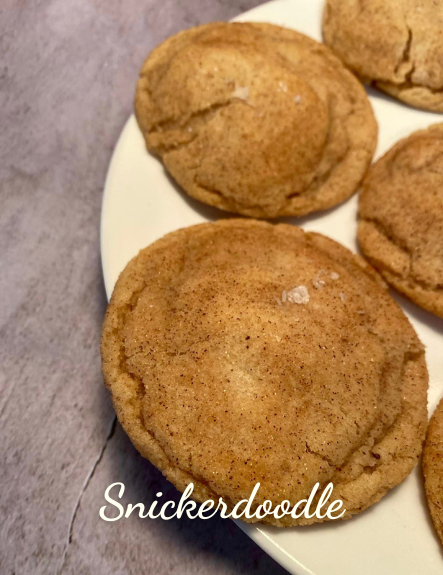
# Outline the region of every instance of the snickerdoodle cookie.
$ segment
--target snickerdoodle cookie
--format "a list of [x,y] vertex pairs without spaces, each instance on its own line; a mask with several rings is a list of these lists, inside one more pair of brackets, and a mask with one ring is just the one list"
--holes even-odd
[[361,84],[326,47],[295,31],[268,24],[248,23],[213,23],[182,32],[168,39],[151,53],[142,67],[135,96],[135,112],[148,149],[161,158],[167,170],[189,195],[203,202],[225,210],[253,217],[268,218],[285,215],[301,215],[331,207],[343,201],[355,192],[370,163],[376,145],[377,127],[369,101]]
[[418,131],[398,143],[371,167],[363,184],[359,202],[358,240],[363,253],[391,285],[422,307],[443,318],[443,124],[437,124],[425,130]]
[[[334,499],[343,499],[347,518],[378,501],[388,490],[403,480],[415,465],[421,451],[426,425],[427,372],[423,348],[409,322],[390,296],[382,279],[360,258],[328,238],[283,224],[277,226],[252,220],[229,220],[191,227],[169,234],[140,252],[126,267],[116,284],[104,322],[102,341],[102,368],[119,420],[139,452],[157,466],[180,491],[193,481],[195,498],[200,501],[221,496],[229,507],[250,495],[257,481],[262,485],[255,500],[258,505],[268,498],[276,505],[287,499],[293,504],[309,495],[315,483],[334,483]],[[281,526],[310,521],[269,517],[264,521]]]
[[325,42],[344,62],[364,80],[374,83],[377,87],[395,97],[413,106],[443,112],[443,0],[327,0],[323,20],[323,33]]
[[425,479],[425,488],[430,512],[438,535],[443,545],[443,399],[442,399],[433,415],[429,424],[423,455],[423,471]]

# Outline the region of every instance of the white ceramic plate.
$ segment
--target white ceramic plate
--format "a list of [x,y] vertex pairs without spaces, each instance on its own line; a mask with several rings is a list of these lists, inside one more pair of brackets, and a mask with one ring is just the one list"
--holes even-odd
[[[290,572],[299,575],[442,575],[443,556],[429,518],[424,496],[420,470],[416,469],[403,484],[393,490],[378,504],[349,521],[282,530],[266,527],[255,527],[239,522],[240,527],[255,541]],[[146,152],[142,136],[132,115],[122,132],[114,153],[106,181],[101,220],[101,251],[106,290],[109,297],[119,274],[127,263],[138,251],[167,233],[180,228],[226,216],[220,211],[203,205],[187,197],[168,178],[160,162]],[[380,128],[377,155],[382,154],[395,142],[415,130],[443,120],[442,116],[412,109],[370,90],[370,97]],[[263,5],[240,16],[236,20],[269,22],[294,28],[320,41],[323,0],[278,0]],[[443,392],[443,322],[396,296],[427,348],[427,359],[430,376],[429,409],[433,409]],[[318,231],[340,242],[356,252],[356,196],[343,205],[326,213],[290,221],[300,224],[307,230]]]

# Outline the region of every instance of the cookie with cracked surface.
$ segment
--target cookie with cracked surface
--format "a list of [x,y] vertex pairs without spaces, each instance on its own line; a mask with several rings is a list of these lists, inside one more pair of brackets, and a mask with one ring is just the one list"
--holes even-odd
[[425,488],[429,509],[438,535],[443,545],[443,400],[442,398],[430,421],[426,438],[423,455],[423,472],[425,480]]
[[365,256],[392,286],[420,306],[438,316],[443,318],[443,122],[414,133],[398,143],[371,167],[364,181],[359,200],[358,240],[362,251]]
[[443,0],[399,0],[395,1],[377,0],[327,0],[323,18],[323,31],[324,41],[345,64],[364,80],[370,82],[392,96],[413,106],[434,111],[443,112]]
[[362,86],[328,48],[297,32],[268,24],[248,23],[213,23],[181,32],[165,41],[150,54],[142,68],[136,90],[135,113],[149,151],[160,157],[169,173],[191,197],[224,210],[259,218],[268,218],[286,215],[301,215],[331,207],[343,201],[355,192],[372,159],[377,139],[377,127],[369,101]]
[[[140,252],[126,267],[117,282],[104,322],[101,347],[103,374],[121,424],[140,453],[147,458],[182,492],[191,481],[195,487],[193,496],[198,502],[222,497],[230,509],[241,499],[248,498],[258,481],[261,485],[255,501],[257,505],[268,499],[276,505],[287,499],[293,505],[308,495],[316,483],[334,483],[333,499],[343,499],[347,518],[372,505],[408,475],[418,460],[426,427],[427,373],[423,348],[406,317],[390,296],[385,283],[363,259],[326,237],[283,224],[277,226],[253,220],[223,220],[216,223],[198,225],[169,234]],[[284,527],[318,520],[267,517],[263,521]]]

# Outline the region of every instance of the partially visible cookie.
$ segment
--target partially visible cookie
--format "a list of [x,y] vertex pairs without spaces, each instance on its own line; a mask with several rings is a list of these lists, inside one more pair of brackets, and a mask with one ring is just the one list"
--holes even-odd
[[331,207],[343,201],[355,192],[371,161],[377,138],[377,127],[367,95],[359,82],[326,47],[295,31],[268,24],[248,23],[213,23],[181,32],[165,41],[150,54],[142,68],[136,90],[135,109],[137,120],[145,139],[148,150],[160,157],[169,173],[192,197],[221,209],[253,217],[268,218],[286,215],[301,215]]
[[359,201],[358,239],[363,254],[380,272],[390,284],[417,304],[438,316],[443,318],[443,124],[437,124],[425,130],[418,131],[398,143],[371,167],[363,183]]
[[323,33],[326,44],[355,72],[364,80],[374,83],[378,88],[411,105],[421,108],[443,112],[443,0],[326,0],[323,22]]
[[[195,487],[193,497],[199,501],[222,497],[230,509],[241,500],[249,497],[257,481],[261,484],[255,503],[291,501],[292,505],[308,496],[316,483],[334,485],[334,499],[343,499],[347,519],[373,504],[407,476],[419,460],[427,422],[427,372],[423,348],[412,327],[378,275],[360,258],[327,237],[284,224],[275,226],[261,221],[229,219],[188,228],[169,234],[140,252],[127,266],[117,281],[104,322],[101,348],[103,374],[121,424],[140,453],[156,466],[182,492],[191,481]],[[269,516],[263,521],[281,526],[320,521]]]
[[430,421],[426,438],[423,456],[423,471],[425,479],[425,488],[430,512],[438,535],[443,545],[443,400],[442,398]]

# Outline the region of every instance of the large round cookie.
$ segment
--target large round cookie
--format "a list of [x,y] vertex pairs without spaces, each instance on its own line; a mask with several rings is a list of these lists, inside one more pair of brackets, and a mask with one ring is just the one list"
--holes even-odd
[[382,90],[407,103],[421,108],[443,112],[443,0],[327,0],[323,20],[323,33],[325,42],[345,63],[363,79],[372,82]]
[[[276,505],[287,498],[293,504],[307,496],[317,481],[322,485],[334,482],[334,497],[343,499],[349,517],[376,502],[391,488],[403,480],[414,467],[421,451],[426,424],[427,373],[423,348],[408,320],[390,297],[384,283],[361,258],[324,236],[304,232],[298,227],[245,220],[230,220],[191,227],[168,235],[140,252],[126,267],[116,284],[102,329],[102,366],[106,385],[110,389],[118,418],[139,452],[157,466],[180,491],[193,481],[198,502],[222,496],[229,506],[250,495],[257,481],[261,484],[256,503],[269,499]],[[270,516],[264,521],[281,526],[317,521],[281,519]]]
[[443,124],[437,124],[425,130],[418,131],[398,143],[371,167],[363,184],[359,202],[358,238],[363,254],[381,273],[390,284],[419,305],[443,318]]
[[443,399],[442,399],[433,415],[429,424],[423,455],[423,471],[425,479],[425,488],[430,512],[438,535],[443,545]]
[[376,145],[377,127],[369,101],[361,84],[326,47],[297,32],[268,24],[236,23],[214,23],[182,32],[168,39],[151,53],[143,65],[136,91],[135,112],[148,149],[161,158],[169,174],[194,198],[222,209],[254,217],[267,218],[285,215],[301,215],[335,206],[355,192],[371,160]]

